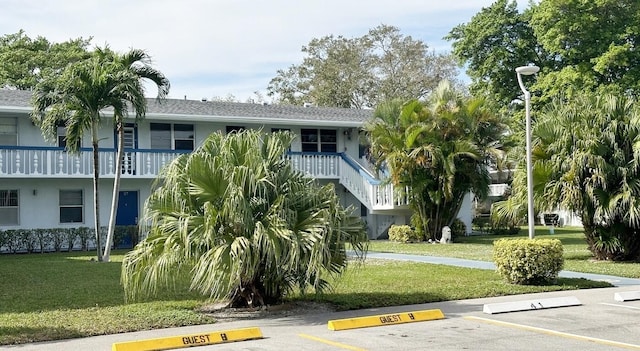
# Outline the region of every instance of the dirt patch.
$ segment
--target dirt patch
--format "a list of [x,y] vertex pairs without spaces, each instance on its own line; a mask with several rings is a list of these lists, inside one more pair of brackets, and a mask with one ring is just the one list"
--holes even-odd
[[268,306],[260,308],[234,308],[226,307],[225,303],[212,304],[203,306],[199,311],[214,318],[219,322],[228,322],[240,320],[248,320],[262,318],[277,318],[301,315],[323,313],[337,311],[334,307],[327,303],[304,301],[298,301],[294,302],[289,302],[277,305]]

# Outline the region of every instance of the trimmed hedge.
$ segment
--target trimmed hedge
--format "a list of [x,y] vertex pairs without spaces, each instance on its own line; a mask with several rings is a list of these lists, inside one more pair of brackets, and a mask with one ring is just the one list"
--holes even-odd
[[510,283],[526,285],[544,284],[554,281],[564,266],[563,247],[561,241],[557,239],[501,239],[494,242],[493,259],[498,273]]
[[[0,230],[0,253],[31,253],[56,252],[78,250],[86,251],[95,248],[95,243],[94,232],[92,228],[84,227],[76,228],[27,229],[16,229]],[[131,247],[137,243],[137,226],[116,226],[114,234],[114,248],[122,246]],[[106,227],[102,227],[102,231],[103,243],[106,239]]]
[[412,242],[418,242],[423,240],[420,234],[407,225],[393,225],[388,229],[389,240],[392,241],[405,243]]

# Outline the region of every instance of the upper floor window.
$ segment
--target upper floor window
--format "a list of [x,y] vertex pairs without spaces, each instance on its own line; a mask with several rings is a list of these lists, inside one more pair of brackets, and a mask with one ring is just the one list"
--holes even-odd
[[243,126],[226,126],[226,133],[228,134],[234,132],[240,132],[246,129],[245,128],[244,126]]
[[194,126],[190,124],[151,123],[150,126],[151,148],[154,149],[177,150],[194,150],[195,141],[194,132]]
[[0,225],[19,225],[19,195],[18,190],[0,190]]
[[0,117],[0,145],[4,145],[17,146],[17,119],[13,117]]
[[60,147],[66,148],[68,143],[67,136],[67,128],[63,122],[60,122],[57,127],[57,146]]
[[337,134],[336,130],[319,129],[301,129],[301,143],[303,152],[337,152]]
[[84,210],[83,192],[82,188],[77,190],[59,190],[59,210],[60,218],[59,216],[60,223],[79,223],[83,222],[83,208]]
[[60,124],[57,128],[57,146],[60,147],[66,147],[67,145],[67,140],[66,138],[67,134],[67,130],[65,126]]

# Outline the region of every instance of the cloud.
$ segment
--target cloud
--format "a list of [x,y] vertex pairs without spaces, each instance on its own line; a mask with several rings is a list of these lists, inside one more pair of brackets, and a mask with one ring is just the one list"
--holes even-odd
[[232,94],[243,100],[252,95],[254,91],[264,91],[270,79],[275,76],[276,71],[301,62],[302,58],[301,48],[312,39],[332,34],[356,38],[382,23],[399,27],[403,34],[422,40],[436,51],[449,51],[450,45],[442,39],[455,25],[466,22],[483,7],[491,4],[493,0],[460,0],[452,1],[430,0],[370,0],[365,2],[353,0],[268,0],[218,0],[214,1],[196,0],[175,1],[171,0],[76,0],[54,1],[26,0],[0,0],[3,9],[0,15],[0,35],[14,33],[23,28],[31,38],[40,35],[56,42],[79,37],[93,37],[93,45],[109,44],[115,50],[123,51],[133,47],[147,50],[154,60],[154,65],[169,77],[172,84],[171,96],[181,98],[185,95],[194,99]]

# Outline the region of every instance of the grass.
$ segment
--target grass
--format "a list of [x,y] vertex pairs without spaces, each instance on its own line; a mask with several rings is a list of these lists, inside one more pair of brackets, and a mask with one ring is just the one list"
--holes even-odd
[[[603,261],[596,261],[591,259],[591,254],[584,239],[582,228],[571,227],[555,228],[554,234],[550,234],[548,229],[544,227],[536,227],[535,238],[557,238],[563,243],[565,264],[563,269],[580,272],[612,275],[633,278],[640,278],[640,263],[634,263]],[[419,243],[399,243],[387,241],[371,241],[369,247],[369,251],[402,253],[411,254],[453,257],[485,261],[492,261],[493,241],[502,238],[508,238],[527,237],[526,230],[521,230],[520,234],[503,236],[495,235],[470,236],[456,238],[455,243],[451,245],[433,245],[425,242]]]
[[94,253],[75,252],[25,255],[0,255],[0,344],[13,344],[62,339],[167,327],[191,325],[216,322],[211,318],[197,312],[196,308],[205,302],[200,296],[183,291],[165,292],[153,300],[125,305],[123,291],[119,282],[122,252],[116,252],[111,263],[99,263],[91,261]]
[[[127,304],[119,281],[121,262],[124,252],[115,251],[111,263],[92,262],[93,252],[56,253],[21,255],[0,255],[0,345],[15,344],[142,330],[209,323],[216,323],[211,316],[198,312],[201,306],[210,303],[207,299],[185,290],[163,291],[154,299]],[[291,299],[329,302],[341,310],[422,303],[451,300],[547,291],[566,290],[610,286],[606,283],[560,278],[554,285],[538,286],[520,286],[507,284],[493,271],[481,270],[411,262],[369,260],[363,264],[351,266],[344,275],[334,281],[334,289],[323,295],[294,295]],[[376,241],[371,243],[371,250],[460,257],[485,260],[491,260],[492,241],[498,237],[485,236],[464,238],[463,242],[450,245],[404,244]],[[557,237],[563,239],[569,270],[582,265],[599,267],[599,273],[632,276],[639,271],[638,264],[589,263],[584,243],[580,243],[579,233],[558,231]]]
[[340,310],[345,310],[455,300],[540,292],[602,287],[610,287],[608,283],[591,281],[582,279],[558,278],[557,282],[551,285],[535,286],[512,285],[505,282],[494,271],[402,261],[370,260],[363,264],[355,267],[336,280],[334,290],[317,298],[310,296],[305,298],[332,303]]

